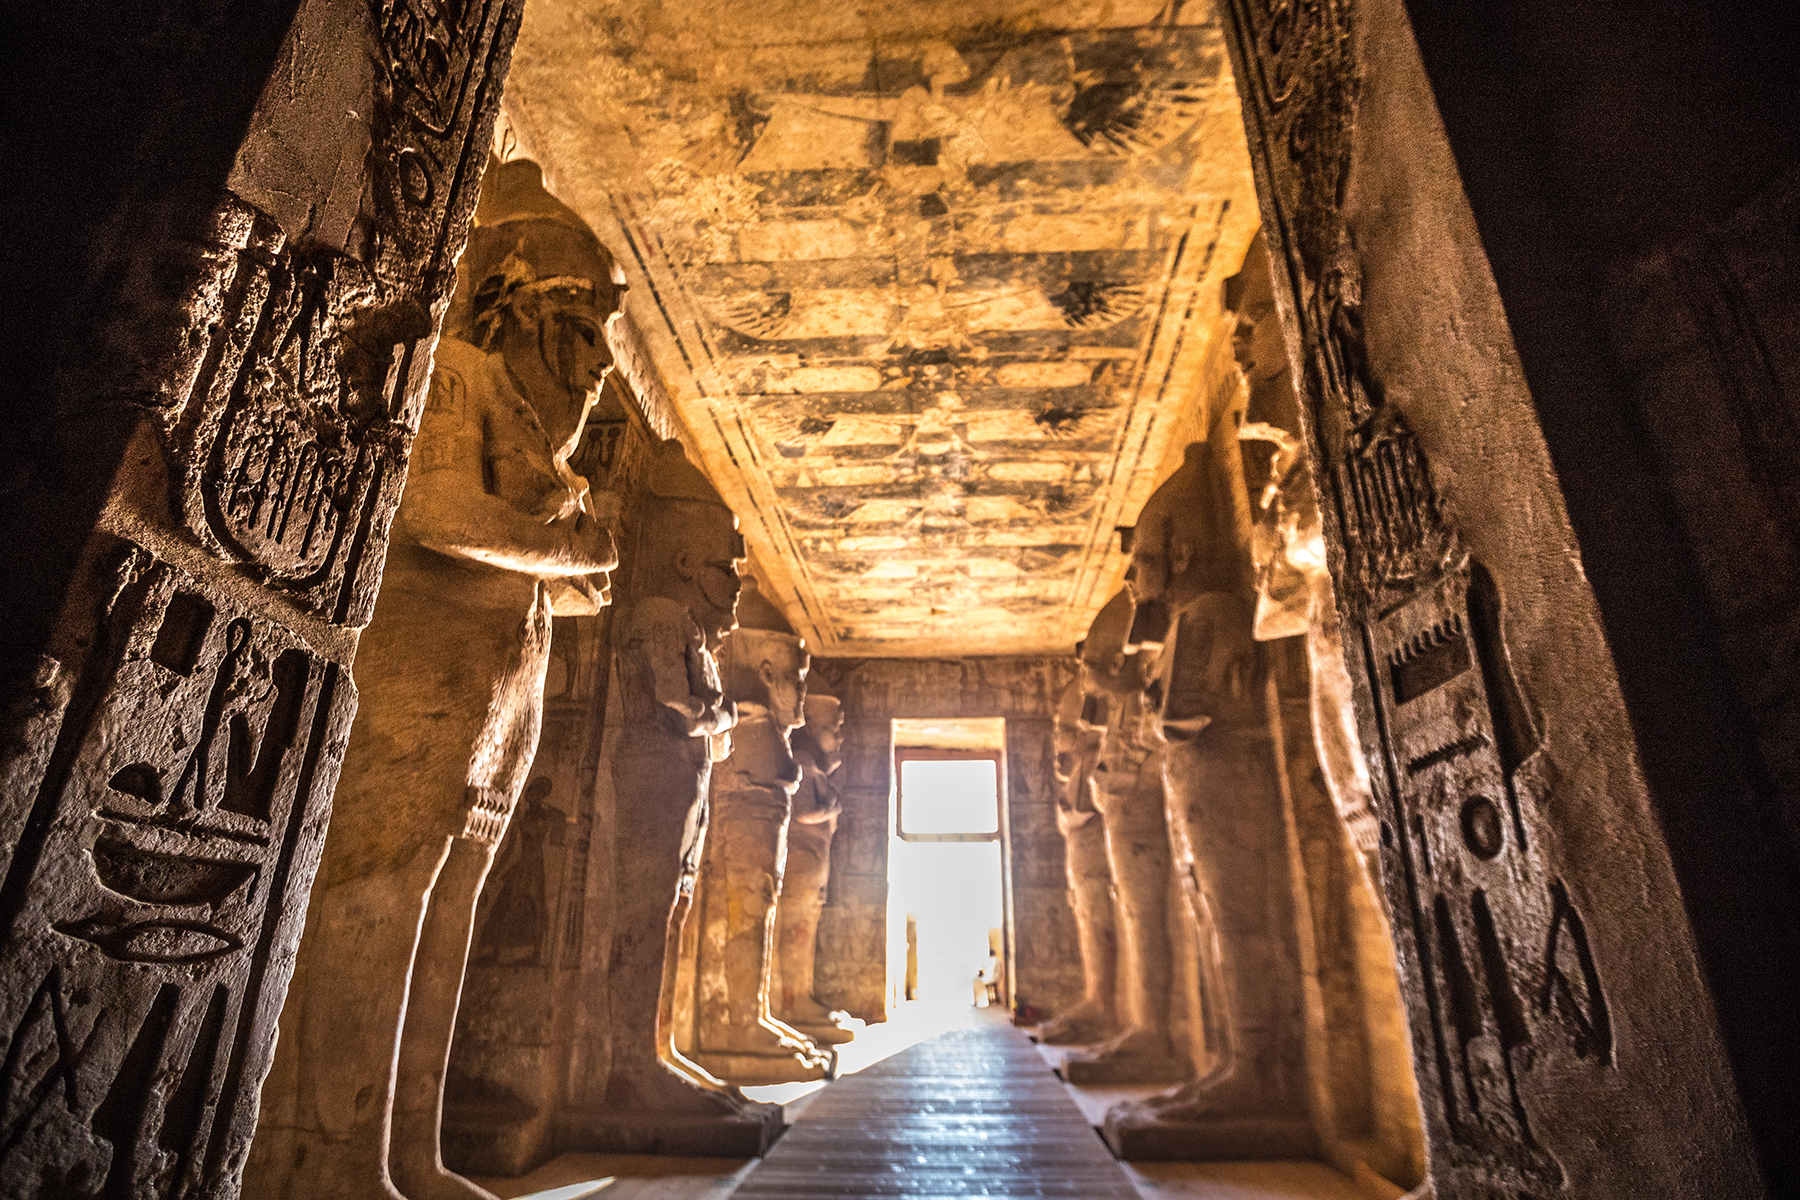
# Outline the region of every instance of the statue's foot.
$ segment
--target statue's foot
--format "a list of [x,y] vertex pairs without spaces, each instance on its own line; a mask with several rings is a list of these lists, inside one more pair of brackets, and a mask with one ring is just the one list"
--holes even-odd
[[694,1086],[659,1060],[647,1064],[640,1060],[616,1065],[606,1092],[598,1104],[564,1110],[564,1116],[583,1143],[595,1149],[634,1154],[748,1158],[764,1154],[785,1127],[782,1106],[751,1101],[733,1086],[717,1090]]
[[631,1067],[623,1064],[615,1067],[606,1102],[608,1106],[627,1113],[646,1112],[693,1118],[731,1119],[756,1106],[739,1094],[735,1088],[715,1078],[696,1065],[694,1069],[718,1086],[706,1086],[694,1081],[668,1064],[658,1061]]
[[799,1025],[799,1030],[815,1043],[824,1046],[833,1046],[848,1043],[854,1039],[855,1032],[833,1022],[828,1024],[824,1023],[804,1023]]
[[1143,1113],[1161,1120],[1190,1122],[1235,1117],[1268,1110],[1271,1106],[1267,1091],[1233,1074],[1221,1079],[1204,1079],[1191,1081],[1171,1090],[1135,1103]]
[[407,1200],[499,1200],[495,1195],[461,1176],[440,1167],[416,1173],[396,1170],[396,1183]]
[[1083,1001],[1041,1024],[1036,1031],[1039,1041],[1050,1045],[1089,1044],[1101,1041],[1115,1033],[1118,1024],[1112,1014],[1100,1001],[1089,999]]
[[1095,1085],[1177,1083],[1192,1076],[1191,1064],[1185,1055],[1177,1053],[1164,1032],[1141,1027],[1134,1027],[1097,1046],[1069,1053],[1064,1057],[1063,1074],[1068,1083]]
[[702,1060],[709,1054],[751,1055],[775,1057],[793,1057],[809,1062],[815,1059],[823,1060],[827,1054],[799,1031],[784,1027],[779,1029],[759,1021],[750,1025],[727,1029],[715,1040],[711,1039],[699,1056]]
[[790,1024],[803,1025],[834,1024],[837,1016],[812,996],[808,995],[796,999],[782,1008],[781,1018]]
[[781,1039],[784,1046],[809,1057],[820,1057],[824,1053],[809,1034],[780,1019],[772,1017],[759,1018],[759,1025],[773,1032]]
[[1103,1125],[1104,1137],[1121,1158],[1144,1160],[1194,1159],[1201,1160],[1306,1158],[1318,1154],[1317,1136],[1302,1102],[1269,1095],[1267,1088],[1234,1074],[1209,1080],[1196,1080],[1157,1096],[1115,1105],[1108,1112]]

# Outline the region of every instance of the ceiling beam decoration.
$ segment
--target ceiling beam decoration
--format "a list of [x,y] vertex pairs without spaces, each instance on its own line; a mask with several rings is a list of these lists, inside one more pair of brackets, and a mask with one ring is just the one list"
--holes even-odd
[[740,515],[760,576],[811,645],[831,656],[1066,652],[1120,581],[1124,563],[1113,534],[1180,458],[1179,432],[1206,427],[1207,380],[1231,360],[1219,283],[1239,268],[1257,222],[1239,111],[1217,23],[1208,6],[908,3],[865,10],[806,2],[692,6],[535,0],[528,10],[506,98],[513,139],[542,161],[559,194],[593,223],[628,267],[627,314],[709,473]]

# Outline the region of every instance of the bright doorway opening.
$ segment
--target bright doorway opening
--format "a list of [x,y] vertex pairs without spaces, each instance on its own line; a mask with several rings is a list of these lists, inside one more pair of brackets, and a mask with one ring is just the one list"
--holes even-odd
[[896,722],[892,837],[889,858],[890,935],[896,952],[892,976],[898,1000],[918,1000],[931,1007],[964,1008],[991,1003],[1006,1004],[1006,911],[1002,853],[1003,720],[953,722]]

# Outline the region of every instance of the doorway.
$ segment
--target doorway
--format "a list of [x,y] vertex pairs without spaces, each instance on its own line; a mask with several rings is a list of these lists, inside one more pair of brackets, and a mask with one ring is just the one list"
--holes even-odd
[[889,863],[890,926],[895,959],[891,975],[898,1000],[916,1000],[941,1009],[1008,1003],[1006,898],[1002,848],[1003,721],[914,722],[895,721],[893,816]]

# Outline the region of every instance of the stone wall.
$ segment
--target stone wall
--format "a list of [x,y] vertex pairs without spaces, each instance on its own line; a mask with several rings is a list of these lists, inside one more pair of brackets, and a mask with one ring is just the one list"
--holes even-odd
[[1391,0],[1305,9],[1240,0],[1225,9],[1282,314],[1323,508],[1360,725],[1381,819],[1382,871],[1400,959],[1434,1182],[1443,1196],[1504,1191],[1610,1197],[1762,1194],[1748,1129],[1602,620],[1507,322],[1402,5]]
[[9,135],[5,270],[42,286],[13,336],[1,525],[9,548],[0,594],[6,716],[0,747],[0,904],[9,938],[0,950],[0,1035],[7,1043],[0,1178],[9,1197],[124,1195],[152,1187],[191,1196],[236,1196],[358,692],[351,676],[358,632],[369,620],[457,258],[465,242],[521,5],[510,0],[461,5],[326,3],[34,12],[9,38],[9,95],[31,97]]

